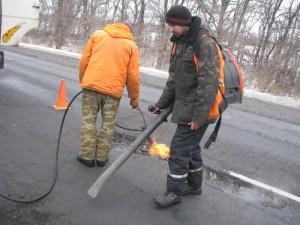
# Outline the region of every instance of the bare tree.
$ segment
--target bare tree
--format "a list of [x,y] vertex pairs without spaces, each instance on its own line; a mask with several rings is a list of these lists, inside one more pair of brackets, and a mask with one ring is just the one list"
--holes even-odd
[[252,76],[246,76],[246,83],[253,79],[261,89],[269,92],[284,93],[291,95],[296,94],[300,95],[299,54],[300,31],[299,20],[299,0],[244,0],[147,0],[41,0],[41,8],[38,34],[48,41],[50,46],[55,45],[56,48],[84,43],[90,34],[104,25],[119,20],[132,22],[135,26],[136,40],[141,52],[142,63],[161,69],[167,69],[171,45],[169,41],[171,34],[165,22],[165,16],[168,9],[174,4],[182,4],[191,9],[193,15],[201,16],[202,24],[211,31],[211,34],[217,37],[221,43],[230,45],[245,70],[251,72]]
[[244,20],[250,1],[251,0],[246,0],[241,3],[239,2],[241,1],[237,1],[237,5],[234,16],[233,20],[232,31],[230,36],[229,43],[230,46],[234,46],[237,38],[240,32],[241,27],[242,23]]
[[218,25],[217,23],[215,14],[217,13],[216,9],[218,8],[217,5],[217,4],[219,0],[211,0],[205,1],[201,0],[197,0],[197,7],[196,11],[200,16],[203,22],[207,27],[208,28],[210,27],[215,30],[217,29]]
[[297,70],[299,63],[293,59],[299,59],[299,55],[297,58],[297,49],[299,53],[299,44],[295,43],[293,39],[300,39],[294,36],[297,30],[297,21],[299,17],[300,3],[293,10],[292,8],[294,1],[292,1],[287,11],[282,14],[282,19],[278,23],[279,29],[276,33],[277,33],[276,37],[277,39],[273,41],[269,48],[264,60],[266,68],[272,68],[273,72],[269,79],[272,80],[265,90],[265,91],[269,91],[276,85],[288,90],[290,96],[294,87],[297,76]]
[[138,29],[138,34],[141,34],[142,29],[144,25],[145,8],[146,7],[145,2],[145,0],[141,0],[140,3],[140,10],[137,23]]
[[223,29],[225,13],[229,5],[230,1],[231,0],[221,0],[221,6],[220,11],[218,24],[217,29],[217,36],[220,40],[223,34]]
[[114,0],[113,3],[113,12],[112,21],[116,21],[115,20],[117,13],[118,7],[121,0]]
[[261,35],[258,41],[258,46],[255,54],[254,61],[254,65],[257,65],[258,62],[258,67],[262,67],[262,60],[265,54],[266,49],[269,42],[270,41],[270,37],[272,33],[274,24],[275,22],[276,16],[278,12],[283,0],[269,0],[263,5],[264,9],[264,13],[265,17],[262,18],[261,28],[260,30]]
[[168,30],[165,23],[165,17],[169,6],[168,5],[168,0],[164,0],[164,5],[162,13],[161,11],[159,16],[160,26],[161,30],[160,31],[161,33],[159,37],[159,41],[158,54],[155,68],[161,69],[165,58],[166,58],[167,46],[169,38]]
[[64,12],[64,7],[63,9],[64,4],[64,0],[58,0],[55,14],[56,16],[54,32],[53,38],[55,43],[55,47],[58,49],[60,49],[64,42],[64,39],[62,35],[64,26],[64,18],[63,20]]

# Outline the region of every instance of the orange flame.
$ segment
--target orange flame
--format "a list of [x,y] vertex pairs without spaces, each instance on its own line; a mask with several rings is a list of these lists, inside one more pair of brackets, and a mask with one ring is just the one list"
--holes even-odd
[[153,143],[150,144],[148,148],[149,148],[149,153],[153,156],[158,156],[160,158],[165,160],[169,158],[170,154],[170,150],[168,146],[165,144],[157,144],[154,140]]

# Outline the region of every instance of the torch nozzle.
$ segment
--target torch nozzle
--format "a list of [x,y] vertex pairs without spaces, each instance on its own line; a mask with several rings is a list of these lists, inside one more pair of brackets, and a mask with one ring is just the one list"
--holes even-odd
[[146,137],[145,140],[147,145],[150,146],[155,142],[153,137],[150,135]]

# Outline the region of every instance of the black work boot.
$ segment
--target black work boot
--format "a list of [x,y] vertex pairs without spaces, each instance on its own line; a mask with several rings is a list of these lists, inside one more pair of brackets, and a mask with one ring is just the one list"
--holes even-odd
[[187,185],[185,189],[181,192],[180,193],[181,196],[192,195],[200,195],[202,194],[202,190],[201,187],[200,187],[196,189],[189,185]]
[[108,161],[108,159],[104,160],[96,160],[96,166],[99,167],[104,167]]
[[83,156],[78,155],[76,159],[83,164],[88,167],[94,167],[95,163],[95,161],[93,160],[88,160],[81,157]]
[[173,192],[166,191],[164,195],[158,197],[153,200],[155,204],[158,208],[167,208],[171,206],[181,202],[180,196],[176,194]]

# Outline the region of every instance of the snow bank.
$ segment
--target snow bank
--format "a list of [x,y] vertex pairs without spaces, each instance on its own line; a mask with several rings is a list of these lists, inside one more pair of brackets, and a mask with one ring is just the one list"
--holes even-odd
[[[285,96],[276,96],[266,93],[262,93],[255,90],[247,89],[245,89],[244,94],[245,97],[252,98],[260,99],[260,100],[277,104],[285,106],[299,108],[300,110],[300,99],[298,98],[291,97]],[[24,43],[20,43],[20,47],[28,48],[43,51],[75,58],[78,59],[80,58],[81,54],[71,52],[64,50],[55,49],[47,47],[40,46]],[[141,72],[151,76],[154,76],[166,78],[168,77],[168,72],[164,71],[158,70],[154,68],[141,67]]]
[[244,92],[244,96],[250,98],[254,98],[259,99],[263,101],[270,102],[272,103],[290,107],[300,108],[300,99],[295,97],[281,96],[275,96],[268,93],[263,93],[253,90],[249,89],[245,89]]

